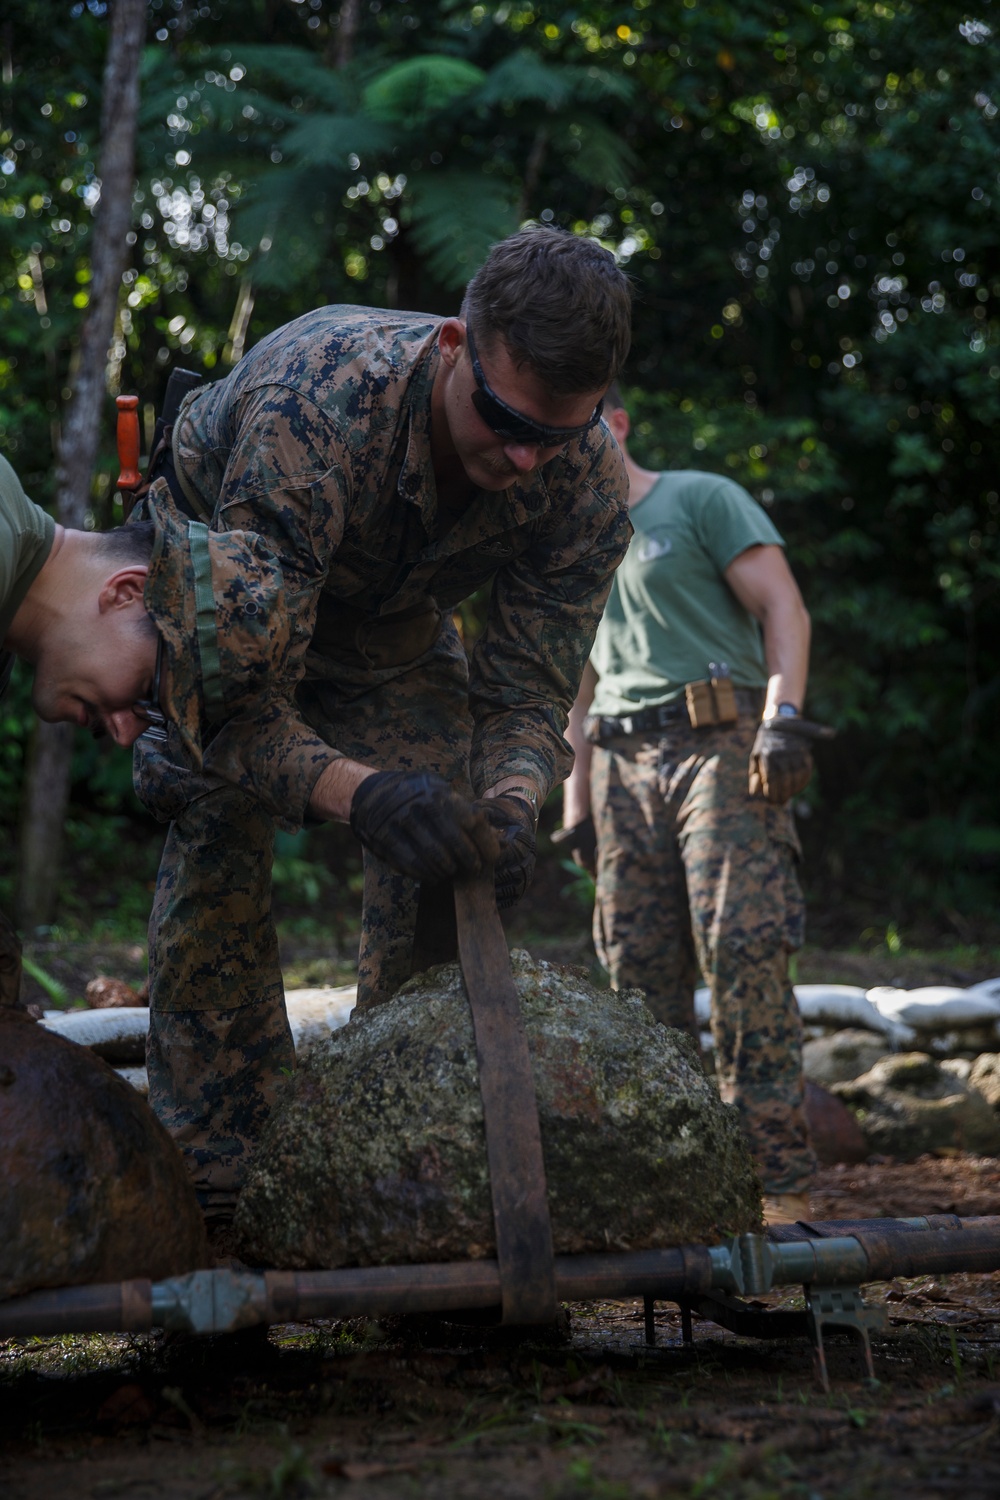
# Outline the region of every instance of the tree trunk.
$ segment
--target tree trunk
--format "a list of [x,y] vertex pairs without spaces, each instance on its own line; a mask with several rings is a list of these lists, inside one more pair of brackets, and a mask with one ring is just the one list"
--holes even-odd
[[[127,235],[131,220],[139,94],[139,61],[146,28],[146,0],[115,0],[111,13],[108,48],[103,83],[99,172],[101,192],[92,231],[90,301],[81,331],[72,390],[64,411],[58,457],[56,511],[58,522],[75,530],[84,528],[90,494],[91,476],[98,453],[108,358],[122,276],[128,259]],[[54,907],[61,858],[63,825],[68,797],[73,734],[69,726],[40,723],[26,780],[20,856],[22,879],[17,911],[22,925],[33,926],[49,921]]]
[[24,927],[34,927],[51,922],[58,882],[66,808],[68,801],[70,765],[75,731],[71,724],[39,722],[32,743],[25,790],[25,804],[22,819],[17,913],[19,921]]
[[339,12],[337,28],[330,39],[334,42],[334,56],[333,65],[339,71],[349,66],[353,59],[355,41],[360,19],[360,0],[344,0]]

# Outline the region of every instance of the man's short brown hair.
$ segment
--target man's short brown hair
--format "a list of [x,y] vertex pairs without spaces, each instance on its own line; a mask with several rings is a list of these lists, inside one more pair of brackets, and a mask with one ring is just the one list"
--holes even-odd
[[155,537],[155,524],[151,521],[134,521],[108,531],[92,533],[98,554],[109,563],[116,563],[121,567],[148,565],[151,559]]
[[632,286],[609,252],[594,240],[548,226],[531,226],[497,243],[467,287],[461,312],[481,347],[489,348],[500,338],[517,365],[527,365],[561,395],[603,390],[620,372],[630,348]]

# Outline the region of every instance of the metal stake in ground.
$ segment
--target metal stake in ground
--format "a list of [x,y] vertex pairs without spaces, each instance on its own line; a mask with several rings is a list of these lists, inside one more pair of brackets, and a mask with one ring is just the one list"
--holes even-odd
[[552,1235],[536,1095],[518,994],[513,980],[508,949],[496,905],[493,872],[491,868],[481,875],[454,882],[460,963],[474,1023],[484,1115],[488,1161],[505,1324],[527,1325],[553,1322],[557,1311]]

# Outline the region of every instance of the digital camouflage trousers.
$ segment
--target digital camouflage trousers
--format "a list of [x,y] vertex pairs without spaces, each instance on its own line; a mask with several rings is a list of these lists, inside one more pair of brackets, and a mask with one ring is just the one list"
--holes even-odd
[[756,714],[746,714],[734,726],[695,730],[683,722],[653,738],[637,733],[594,748],[591,781],[598,850],[595,944],[615,987],[640,987],[658,1020],[696,1034],[693,994],[701,973],[709,985],[717,1077],[723,1098],[737,1107],[767,1193],[805,1191],[815,1166],[805,1123],[801,1024],[788,973],[788,957],[803,941],[804,907],[797,872],[799,845],[789,809],[748,797],[748,757],[757,725]]
[[[147,1056],[151,1105],[183,1151],[204,1210],[224,1216],[230,1212],[283,1074],[294,1068],[294,1052],[285,1012],[277,939],[271,912],[271,878],[275,823],[256,801],[234,787],[199,784],[198,776],[140,740],[136,764],[136,785],[146,806],[171,819],[160,866],[149,932],[150,1022]],[[377,673],[369,691],[343,690],[332,679],[304,683],[298,698],[307,720],[346,756],[386,769],[423,768],[437,772],[466,793],[471,732],[464,649],[449,623],[437,645],[406,670]],[[392,994],[411,974],[419,886],[364,852],[364,907],[359,963],[358,1005],[362,1009]]]

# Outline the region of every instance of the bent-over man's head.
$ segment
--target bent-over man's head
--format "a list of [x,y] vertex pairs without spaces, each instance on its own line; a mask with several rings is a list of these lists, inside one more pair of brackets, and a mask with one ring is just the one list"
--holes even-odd
[[153,543],[152,524],[99,533],[56,527],[48,555],[25,593],[2,643],[4,648],[34,667],[32,702],[40,718],[49,722],[71,722],[127,746],[148,726],[133,705],[151,695],[159,635],[144,606],[143,596]]
[[84,532],[56,525],[48,554],[24,593],[0,645],[34,669],[32,703],[42,720],[71,722],[126,747],[151,729],[164,733],[167,721],[174,725],[189,754],[200,761],[204,729],[261,702],[284,672],[292,638],[280,567],[259,536],[246,532],[217,533],[176,513],[167,496],[154,521],[135,521],[108,532]]

